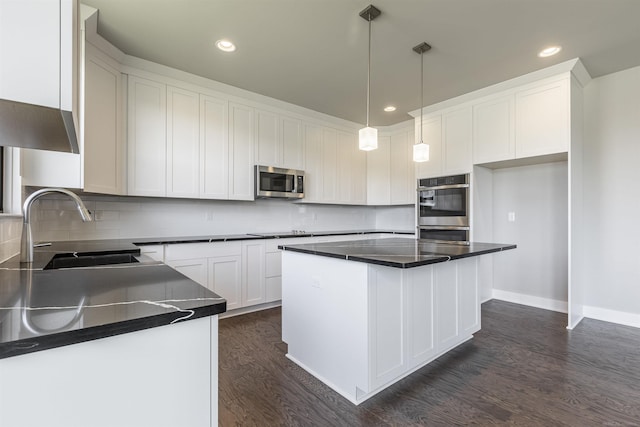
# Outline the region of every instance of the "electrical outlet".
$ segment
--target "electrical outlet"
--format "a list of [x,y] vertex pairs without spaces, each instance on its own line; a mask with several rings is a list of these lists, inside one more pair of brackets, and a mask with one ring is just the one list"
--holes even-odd
[[511,222],[515,222],[515,212],[508,212],[508,221]]
[[209,221],[213,221],[214,217],[214,213],[212,211],[208,211],[206,214],[206,220]]

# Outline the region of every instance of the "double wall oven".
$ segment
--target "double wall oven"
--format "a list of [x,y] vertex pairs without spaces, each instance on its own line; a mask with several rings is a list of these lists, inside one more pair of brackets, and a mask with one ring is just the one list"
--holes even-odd
[[470,229],[469,201],[470,197],[469,174],[419,179],[417,191],[417,216],[418,238],[425,241],[465,245],[469,245]]

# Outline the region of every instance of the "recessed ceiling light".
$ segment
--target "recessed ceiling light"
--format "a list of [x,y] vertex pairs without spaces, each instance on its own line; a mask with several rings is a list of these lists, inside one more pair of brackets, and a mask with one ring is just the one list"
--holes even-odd
[[540,51],[538,54],[539,57],[547,57],[552,56],[560,52],[561,50],[561,46],[550,46]]
[[236,46],[230,41],[223,39],[221,40],[216,41],[216,47],[221,50],[225,52],[232,52],[236,50]]
[[392,112],[396,110],[396,107],[392,105],[388,105],[390,106],[386,106],[384,109],[385,112]]

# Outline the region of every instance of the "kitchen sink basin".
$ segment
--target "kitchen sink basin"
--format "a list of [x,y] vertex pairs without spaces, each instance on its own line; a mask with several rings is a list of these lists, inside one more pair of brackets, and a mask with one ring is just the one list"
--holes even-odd
[[53,269],[70,268],[87,267],[109,265],[133,263],[139,263],[139,260],[134,257],[138,254],[128,253],[111,253],[107,254],[80,255],[68,254],[56,254],[43,269],[46,270]]

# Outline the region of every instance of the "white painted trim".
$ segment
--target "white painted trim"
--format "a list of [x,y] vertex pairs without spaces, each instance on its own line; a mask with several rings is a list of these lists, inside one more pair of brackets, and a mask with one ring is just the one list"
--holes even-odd
[[633,313],[614,310],[591,306],[584,306],[583,311],[584,317],[628,326],[640,328],[640,313]]
[[219,315],[219,318],[222,319],[236,316],[254,312],[260,311],[277,307],[281,306],[281,300],[255,305],[231,310],[226,312]]
[[493,289],[492,294],[492,299],[500,300],[533,307],[559,312],[563,313],[567,313],[568,309],[568,304],[566,301],[562,301],[513,292],[505,291],[497,289]]
[[[517,88],[521,86],[537,82],[541,80],[557,76],[563,73],[573,72],[576,68],[576,79],[577,77],[582,85],[587,83],[585,74],[591,78],[578,57],[570,60],[539,70],[492,85],[434,104],[428,106],[424,106],[423,111],[425,115],[449,108],[454,107],[505,91]],[[418,117],[421,112],[420,108],[407,113],[414,117]]]

